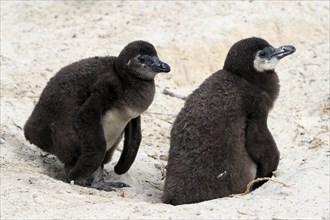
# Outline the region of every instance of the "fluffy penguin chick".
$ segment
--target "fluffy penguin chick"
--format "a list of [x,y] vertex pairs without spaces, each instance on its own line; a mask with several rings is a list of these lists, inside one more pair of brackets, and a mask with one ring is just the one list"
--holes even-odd
[[146,110],[153,101],[155,90],[154,77],[158,72],[170,72],[170,66],[159,59],[153,45],[144,41],[135,41],[128,44],[120,53],[118,57],[95,57],[82,60],[62,68],[48,83],[44,89],[30,117],[24,127],[24,134],[26,139],[43,150],[57,156],[65,165],[66,182],[73,181],[77,184],[108,191],[115,190],[111,187],[122,187],[127,185],[123,183],[112,183],[103,181],[103,165],[109,161],[122,136],[124,135],[124,142],[123,151],[119,160],[115,167],[115,172],[121,174],[126,173],[134,161],[141,141],[140,115]]
[[263,177],[271,177],[273,171],[277,168],[279,160],[279,152],[272,136],[267,127],[267,119],[268,113],[279,93],[279,82],[278,77],[274,69],[277,62],[282,58],[294,52],[295,48],[289,45],[276,48],[270,45],[263,39],[253,37],[239,41],[232,46],[227,55],[223,69],[214,73],[207,79],[188,97],[184,106],[178,115],[172,127],[167,172],[163,197],[163,202],[175,205],[199,202],[227,196],[227,195],[244,192],[249,182],[256,178]]

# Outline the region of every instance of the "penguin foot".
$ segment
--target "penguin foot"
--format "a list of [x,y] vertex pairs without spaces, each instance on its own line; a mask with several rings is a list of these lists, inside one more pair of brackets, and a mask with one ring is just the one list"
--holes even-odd
[[117,190],[113,188],[117,188],[130,187],[130,186],[124,183],[120,182],[107,182],[103,180],[101,180],[97,182],[94,182],[88,187],[93,188],[100,190],[109,191],[115,191]]
[[[74,181],[74,184],[90,188],[107,191],[116,191],[116,188],[130,187],[129,185],[121,182],[110,182],[104,181],[103,176],[103,165],[101,165],[93,174],[87,177],[83,178],[79,178],[79,179]],[[73,167],[73,165],[69,164],[65,164],[65,174],[66,182],[70,183],[71,182],[69,178],[68,179],[69,173]]]

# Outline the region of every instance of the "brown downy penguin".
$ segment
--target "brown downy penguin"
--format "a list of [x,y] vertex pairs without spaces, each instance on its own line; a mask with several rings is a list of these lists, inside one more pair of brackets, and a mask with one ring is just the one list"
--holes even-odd
[[141,141],[140,115],[146,110],[153,101],[155,90],[154,78],[158,72],[170,72],[170,66],[159,59],[156,50],[152,44],[144,41],[135,41],[128,44],[120,53],[118,57],[111,56],[87,58],[62,68],[48,83],[44,89],[30,117],[24,127],[24,134],[26,139],[43,150],[57,156],[65,165],[66,182],[74,180],[76,184],[109,191],[115,190],[111,187],[122,187],[127,185],[123,183],[112,183],[103,181],[103,165],[111,160],[112,155],[123,135],[124,139],[123,151],[119,160],[115,167],[115,172],[121,174],[126,173],[134,161]]
[[249,182],[260,177],[271,177],[273,171],[277,169],[279,158],[279,152],[275,142],[267,126],[268,113],[277,97],[279,92],[279,82],[278,77],[274,69],[279,60],[295,51],[295,47],[287,45],[276,48],[263,39],[253,37],[244,39],[234,44],[227,55],[223,69],[216,72],[203,82],[187,99],[184,106],[178,115],[172,127],[168,163],[163,198],[163,202],[175,205],[193,203],[204,201],[244,192]]

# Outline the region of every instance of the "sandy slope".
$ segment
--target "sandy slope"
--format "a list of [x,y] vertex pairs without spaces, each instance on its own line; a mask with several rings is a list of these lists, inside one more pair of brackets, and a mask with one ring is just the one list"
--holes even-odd
[[[146,219],[191,218],[195,219],[246,218],[277,219],[298,218],[329,219],[329,114],[330,108],[329,81],[329,1],[231,2],[227,1],[191,2],[140,1],[136,2],[73,2],[27,1],[19,2],[1,1],[1,193],[1,219],[107,219]],[[290,185],[285,187],[277,183],[269,182],[256,191],[245,196],[219,199],[191,205],[173,206],[162,204],[160,200],[163,184],[163,172],[169,145],[169,132],[175,116],[183,105],[184,101],[161,94],[165,87],[175,90],[191,91],[213,72],[221,68],[228,49],[235,41],[252,36],[263,37],[273,44],[294,44],[297,49],[296,53],[280,62],[277,69],[281,82],[281,92],[269,119],[269,126],[282,155],[276,179]],[[128,173],[121,176],[114,174],[113,167],[121,153],[118,149],[113,160],[106,167],[106,178],[124,181],[133,187],[124,189],[125,197],[120,197],[116,194],[73,186],[63,182],[62,164],[53,156],[41,154],[40,150],[24,140],[22,128],[42,90],[51,76],[62,67],[79,59],[97,55],[117,55],[124,45],[136,39],[144,39],[156,45],[161,59],[169,63],[172,68],[171,74],[162,74],[157,77],[157,92],[154,103],[143,115],[143,140],[137,159]]]

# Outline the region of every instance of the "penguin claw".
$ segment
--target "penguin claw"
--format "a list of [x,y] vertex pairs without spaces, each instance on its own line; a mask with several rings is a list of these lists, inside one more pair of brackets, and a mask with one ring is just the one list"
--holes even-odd
[[129,185],[121,182],[113,182],[112,181],[113,187],[117,188],[130,187]]
[[103,180],[101,180],[99,181],[94,183],[94,182],[88,187],[93,188],[100,190],[107,191],[115,191],[117,190],[113,188],[117,188],[130,187],[129,185],[121,182],[107,182]]

